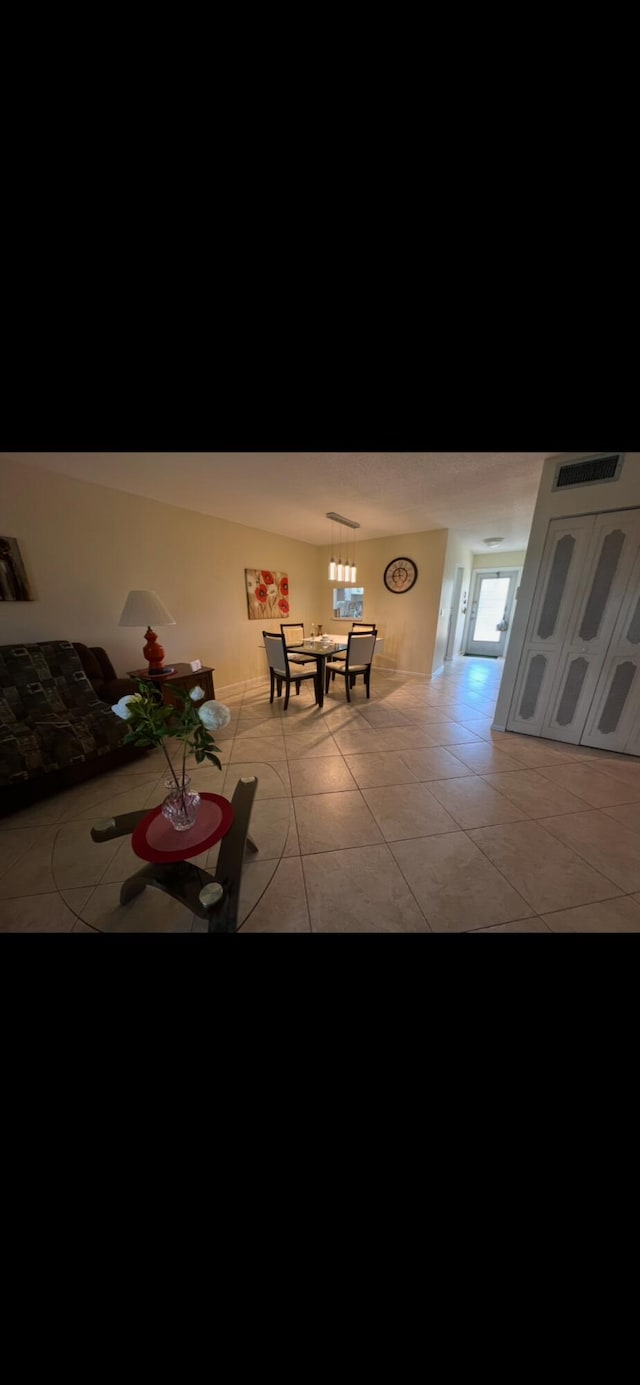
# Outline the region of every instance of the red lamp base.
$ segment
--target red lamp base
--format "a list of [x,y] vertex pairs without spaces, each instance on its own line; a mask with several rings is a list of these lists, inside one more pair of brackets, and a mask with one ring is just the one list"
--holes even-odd
[[173,672],[173,668],[164,666],[165,650],[159,643],[157,634],[148,626],[146,633],[146,640],[143,650],[143,655],[148,663],[148,672],[149,676],[156,676],[169,674]]

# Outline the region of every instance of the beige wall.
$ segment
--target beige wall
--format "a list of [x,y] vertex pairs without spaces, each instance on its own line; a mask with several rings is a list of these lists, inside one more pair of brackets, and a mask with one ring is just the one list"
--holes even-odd
[[[0,644],[63,638],[105,646],[119,675],[143,664],[144,630],[120,628],[117,623],[128,592],[136,587],[154,589],[176,619],[176,625],[157,629],[169,662],[196,659],[214,666],[216,690],[264,676],[266,670],[260,622],[247,619],[244,569],[261,566],[289,573],[292,620],[303,620],[308,632],[312,622],[322,621],[326,629],[344,633],[351,623],[334,621],[328,570],[329,550],[252,528],[0,458],[0,530],[18,541],[36,601],[28,603],[0,603]],[[434,668],[445,563],[457,550],[444,529],[358,542],[357,547],[358,583],[365,587],[364,619],[375,619],[386,644],[378,666],[430,676]],[[385,589],[383,575],[388,562],[404,554],[417,563],[418,579],[412,591],[396,596]],[[278,629],[279,621],[270,621],[264,628]]]
[[503,552],[490,552],[479,554],[471,553],[472,570],[483,569],[497,570],[523,567],[526,554],[526,550]]
[[[375,620],[379,633],[385,639],[384,654],[377,657],[378,666],[431,676],[448,532],[444,529],[356,542],[357,584],[365,587],[363,620]],[[319,549],[319,572],[320,608],[315,618],[322,621],[328,631],[344,634],[350,627],[351,621],[336,621],[333,617],[332,596],[333,584],[327,578],[330,548]],[[415,586],[406,594],[388,593],[383,580],[385,568],[391,560],[400,556],[410,557],[417,564],[418,576]]]
[[559,455],[547,460],[543,467],[521,581],[519,599],[512,624],[510,644],[507,652],[494,724],[495,729],[504,730],[512,698],[550,519],[598,513],[640,506],[640,452],[626,454],[619,481],[612,483],[602,483],[556,491],[552,489],[558,463],[578,460],[591,454],[577,453]]
[[[61,638],[105,646],[119,674],[143,664],[144,630],[119,628],[117,622],[130,588],[154,589],[176,620],[176,625],[157,629],[169,661],[198,659],[215,667],[215,690],[265,674],[260,622],[247,620],[244,568],[263,566],[289,573],[292,618],[309,624],[318,617],[318,550],[312,545],[21,464],[0,460],[0,532],[17,539],[36,600],[29,603],[0,602],[0,644]],[[278,621],[270,621],[265,628],[278,629]]]
[[[442,586],[437,616],[438,620],[433,661],[433,669],[434,673],[443,667],[449,633],[451,618],[456,620],[456,636],[453,647],[453,655],[459,652],[462,629],[464,624],[463,605],[463,597],[469,586],[471,556],[467,544],[463,538],[454,531],[449,531],[448,536]],[[463,579],[460,602],[455,613],[451,612],[457,566],[463,567]]]

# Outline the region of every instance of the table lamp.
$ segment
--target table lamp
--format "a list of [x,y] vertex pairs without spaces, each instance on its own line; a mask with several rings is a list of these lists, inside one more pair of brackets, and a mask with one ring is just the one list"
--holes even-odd
[[150,623],[165,625],[177,623],[154,592],[146,590],[134,590],[129,593],[119,621],[119,625],[129,627],[146,626],[146,640],[143,650],[143,656],[148,662],[148,676],[166,675],[174,672],[173,667],[164,666],[165,649],[158,643],[158,638]]

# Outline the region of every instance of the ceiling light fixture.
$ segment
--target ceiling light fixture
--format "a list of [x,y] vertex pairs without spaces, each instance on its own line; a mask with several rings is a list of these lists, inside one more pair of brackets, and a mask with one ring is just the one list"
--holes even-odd
[[[329,563],[329,581],[345,581],[355,583],[356,577],[355,552],[354,553],[354,563],[349,563],[347,547],[347,562],[343,564],[342,555],[342,539],[340,545],[338,563],[332,556]],[[359,523],[351,520],[334,512],[327,512],[326,518],[332,521],[332,553],[335,552],[333,537],[333,523],[355,530],[360,527]]]
[[[330,581],[334,581],[336,578],[336,564],[335,557],[331,556],[329,563],[328,577]],[[331,547],[332,556],[335,552],[334,537],[334,527],[332,519],[331,532],[332,530]]]
[[489,547],[494,547],[498,545],[504,541],[503,537],[488,537],[482,541]]

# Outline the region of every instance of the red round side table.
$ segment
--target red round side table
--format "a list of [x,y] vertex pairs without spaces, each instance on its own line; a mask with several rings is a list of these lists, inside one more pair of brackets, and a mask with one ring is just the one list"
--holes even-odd
[[155,807],[136,826],[132,835],[132,849],[141,859],[156,863],[173,863],[189,860],[215,845],[230,829],[234,820],[233,808],[230,801],[219,795],[204,792],[200,794],[201,804],[194,826],[179,834],[162,815],[162,804]]
[[[208,932],[235,932],[242,870],[246,848],[254,854],[258,849],[249,832],[250,816],[258,784],[256,775],[239,779],[231,802],[217,794],[201,793],[201,806],[194,826],[180,834],[162,817],[161,804],[150,811],[143,810],[121,815],[96,824],[91,830],[92,839],[100,843],[131,832],[133,851],[148,863],[124,882],[120,891],[120,905],[126,905],[148,886],[154,886],[183,904],[200,918],[208,920]],[[194,864],[193,859],[218,842],[222,842],[214,875]]]

